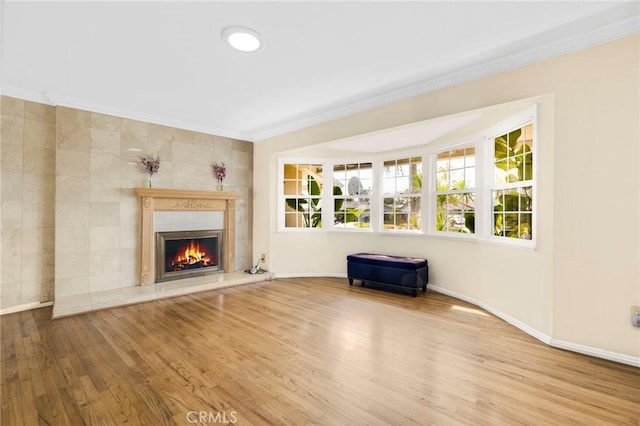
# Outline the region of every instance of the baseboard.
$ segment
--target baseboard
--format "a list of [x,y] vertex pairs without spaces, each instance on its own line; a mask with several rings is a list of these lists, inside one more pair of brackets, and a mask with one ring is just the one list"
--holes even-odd
[[34,302],[26,304],[18,305],[6,308],[0,309],[0,316],[2,315],[19,312],[34,309],[52,306],[54,302]]
[[561,349],[579,353],[607,360],[629,365],[640,368],[640,357],[634,357],[587,346],[564,341],[555,339],[552,339],[550,346]]
[[555,339],[525,324],[519,320],[486,304],[476,299],[451,290],[429,284],[428,289],[475,305],[489,312],[526,333],[546,344],[553,347],[616,362],[629,365],[636,367],[640,367],[640,358],[630,356],[578,344]]
[[428,289],[459,299],[477,306],[489,312],[528,334],[546,344],[549,346],[552,340],[551,337],[531,327],[517,319],[496,309],[489,305],[476,299],[451,290],[429,284]]

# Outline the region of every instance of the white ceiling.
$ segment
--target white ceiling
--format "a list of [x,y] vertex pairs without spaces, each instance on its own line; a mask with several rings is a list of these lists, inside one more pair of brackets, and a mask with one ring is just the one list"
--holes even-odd
[[[638,32],[638,2],[554,1],[525,1],[295,2],[26,2],[2,1],[2,40],[1,89],[4,94],[255,141],[389,102],[455,84]],[[265,46],[256,53],[237,52],[224,45],[219,34],[230,24],[250,27],[263,35]]]

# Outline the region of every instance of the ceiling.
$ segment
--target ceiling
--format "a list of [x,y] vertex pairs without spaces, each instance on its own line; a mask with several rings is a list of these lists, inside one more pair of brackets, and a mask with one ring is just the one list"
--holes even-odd
[[[638,2],[527,1],[291,2],[55,2],[2,1],[2,31],[1,93],[36,101],[74,107],[253,141],[256,141],[414,95],[424,93],[638,32]],[[262,35],[265,45],[255,53],[244,53],[233,50],[222,42],[221,32],[230,25],[248,26]]]

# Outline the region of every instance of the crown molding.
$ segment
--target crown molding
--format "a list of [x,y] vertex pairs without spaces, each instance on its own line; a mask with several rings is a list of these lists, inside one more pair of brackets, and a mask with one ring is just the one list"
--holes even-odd
[[373,90],[317,108],[302,114],[252,129],[226,129],[171,118],[138,111],[131,111],[94,103],[81,99],[66,97],[54,93],[23,88],[0,83],[0,94],[50,105],[74,108],[183,129],[253,142],[259,141],[358,113],[395,102],[426,94],[525,66],[589,48],[640,33],[640,16],[636,10],[632,15],[592,30],[586,31],[576,36],[561,37],[540,45],[521,49],[515,54],[502,54],[496,51],[481,55],[438,72],[425,75]]
[[98,104],[75,98],[62,96],[53,93],[42,91],[32,90],[5,84],[0,84],[0,94],[25,100],[49,105],[66,107],[130,119],[187,130],[246,141],[253,142],[252,135],[249,133],[240,132],[228,129],[223,129],[199,123],[195,123],[166,117],[148,113],[136,112]]
[[446,70],[440,70],[436,75],[424,76],[412,82],[401,83],[386,90],[376,90],[365,93],[357,97],[337,102],[297,116],[250,131],[253,140],[259,141],[333,120],[406,99],[451,87],[546,60],[561,56],[640,33],[640,17],[636,12],[634,15],[576,36],[562,38],[552,42],[522,50],[517,53],[504,56],[494,54],[478,56],[467,62]]

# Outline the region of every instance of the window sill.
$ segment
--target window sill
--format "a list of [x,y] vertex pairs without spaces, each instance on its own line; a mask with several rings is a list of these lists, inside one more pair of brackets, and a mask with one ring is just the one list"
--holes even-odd
[[529,251],[536,251],[536,243],[530,240],[505,239],[503,240],[496,237],[481,237],[475,234],[453,233],[439,232],[422,234],[425,236],[440,239],[455,240],[475,243],[492,245]]
[[354,234],[366,234],[391,237],[428,238],[442,239],[451,241],[455,241],[484,244],[529,251],[536,251],[536,246],[535,242],[528,240],[523,240],[509,239],[504,241],[497,238],[483,238],[475,234],[455,233],[439,232],[425,233],[421,231],[394,231],[390,230],[376,231],[370,228],[363,228],[359,229],[351,228],[285,228],[277,232],[294,234],[301,233],[317,233]]

